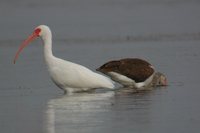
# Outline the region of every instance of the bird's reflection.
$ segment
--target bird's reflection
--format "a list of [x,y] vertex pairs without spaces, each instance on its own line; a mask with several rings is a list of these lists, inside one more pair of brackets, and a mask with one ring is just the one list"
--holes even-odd
[[[81,132],[83,133],[108,131],[113,132],[114,129],[116,132],[120,132],[125,131],[132,128],[133,123],[138,126],[146,124],[147,127],[150,123],[149,117],[151,115],[149,110],[152,108],[154,96],[159,95],[160,89],[158,89],[158,93],[155,91],[151,90],[139,92],[129,88],[120,88],[114,91],[103,91],[101,90],[90,93],[76,93],[72,95],[65,95],[61,97],[56,99],[52,99],[48,102],[46,126],[48,133],[60,133],[67,132],[74,133]],[[122,130],[118,125],[123,125],[124,127]]]
[[[107,91],[109,92],[99,93],[78,93],[71,95],[65,95],[61,97],[56,99],[52,99],[48,102],[47,117],[47,122],[46,124],[47,128],[46,128],[48,133],[57,133],[66,131],[71,132],[70,129],[72,129],[76,128],[77,133],[78,132],[84,129],[85,130],[90,130],[85,127],[89,127],[101,124],[103,122],[99,116],[102,116],[100,115],[102,112],[102,115],[112,107],[112,97],[116,94],[112,91]],[[97,115],[95,114],[99,114],[97,119]]]

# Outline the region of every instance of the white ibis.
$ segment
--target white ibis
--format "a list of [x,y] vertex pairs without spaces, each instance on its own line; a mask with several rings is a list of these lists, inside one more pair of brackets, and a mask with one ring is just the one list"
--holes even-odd
[[144,60],[136,58],[127,58],[125,59],[110,61],[106,63],[97,69],[97,71],[99,71],[111,77],[111,79],[121,84],[126,87],[129,87],[137,89],[144,89],[149,87],[158,86],[163,86],[167,85],[167,80],[164,74],[157,72],[155,72],[154,68],[151,64]]
[[21,45],[15,56],[14,60],[14,64],[15,63],[20,53],[23,49],[25,47],[32,41],[38,37],[41,37],[43,41],[44,45],[44,55],[45,61],[47,65],[48,70],[53,81],[58,87],[69,93],[74,92],[88,91],[92,89],[99,88],[110,88],[110,89],[114,88],[114,85],[112,80],[104,76],[94,72],[85,67],[81,65],[77,64],[55,57],[52,52],[52,35],[51,31],[49,27],[45,25],[41,25],[37,27],[36,27],[34,31],[31,36],[28,37]]

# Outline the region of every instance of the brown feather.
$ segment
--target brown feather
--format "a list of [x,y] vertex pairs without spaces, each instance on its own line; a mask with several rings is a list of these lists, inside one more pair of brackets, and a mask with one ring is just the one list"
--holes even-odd
[[142,82],[144,81],[151,76],[154,72],[154,70],[151,64],[144,60],[136,58],[128,58],[124,59],[118,60],[108,62],[103,65],[99,68],[97,70],[106,74],[106,73],[111,72],[115,72],[125,76],[132,79],[137,83],[138,82]]

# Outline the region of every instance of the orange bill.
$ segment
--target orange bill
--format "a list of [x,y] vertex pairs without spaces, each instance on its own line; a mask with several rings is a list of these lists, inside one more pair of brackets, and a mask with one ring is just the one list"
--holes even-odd
[[37,37],[37,34],[34,33],[28,37],[20,46],[15,56],[14,61],[14,65],[16,63],[16,59],[17,60],[20,53],[27,45]]

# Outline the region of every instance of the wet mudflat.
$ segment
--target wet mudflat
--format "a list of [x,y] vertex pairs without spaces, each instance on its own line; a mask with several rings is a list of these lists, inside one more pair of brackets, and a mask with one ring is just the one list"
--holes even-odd
[[[40,133],[44,132],[51,133],[79,133],[77,132],[88,133],[114,132],[158,133],[179,132],[186,133],[190,132],[195,133],[199,133],[200,117],[200,108],[199,103],[200,91],[199,87],[200,63],[200,39],[199,30],[200,17],[198,13],[200,10],[200,3],[197,1],[175,1],[166,0],[158,1],[154,0],[148,1],[108,1],[92,2],[88,0],[82,4],[78,1],[60,1],[57,3],[51,0],[48,4],[41,2],[20,1],[19,3],[8,2],[2,2],[0,10],[2,30],[0,40],[0,132],[7,133]],[[110,60],[128,57],[137,57],[146,59],[154,65],[157,70],[165,73],[169,81],[169,86],[162,88],[157,88],[149,92],[133,94],[131,93],[117,93],[105,90],[99,90],[95,93],[83,93],[67,96],[51,82],[43,58],[43,46],[39,39],[26,48],[20,56],[18,62],[14,65],[12,61],[15,53],[22,40],[26,38],[38,24],[46,24],[50,26],[53,32],[54,41],[53,44],[53,51],[55,56],[81,64],[95,71],[95,68]]]

